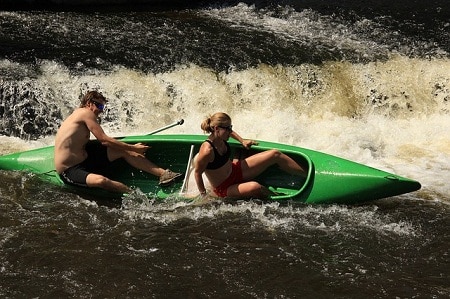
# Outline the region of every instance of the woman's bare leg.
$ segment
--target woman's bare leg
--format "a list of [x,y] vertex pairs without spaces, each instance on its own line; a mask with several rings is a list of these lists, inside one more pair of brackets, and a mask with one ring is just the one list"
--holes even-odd
[[261,152],[251,156],[241,161],[243,176],[244,180],[249,180],[254,178],[263,172],[269,167],[276,164],[284,171],[291,174],[305,176],[306,172],[300,165],[291,158],[277,150],[270,150]]
[[265,187],[254,181],[249,181],[251,182],[247,182],[233,185],[227,188],[227,197],[242,198],[254,197],[259,198],[261,199],[266,198],[270,195],[270,191]]

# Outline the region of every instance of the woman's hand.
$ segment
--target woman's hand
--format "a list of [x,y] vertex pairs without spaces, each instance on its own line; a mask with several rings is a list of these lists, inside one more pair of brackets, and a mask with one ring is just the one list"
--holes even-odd
[[251,146],[254,145],[258,145],[258,142],[257,142],[253,140],[243,140],[242,143],[242,145],[245,147],[243,148],[250,149]]

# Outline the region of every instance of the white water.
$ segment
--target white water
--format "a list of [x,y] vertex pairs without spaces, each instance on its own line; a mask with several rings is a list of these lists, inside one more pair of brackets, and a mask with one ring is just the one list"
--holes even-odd
[[[397,57],[387,61],[364,64],[353,64],[342,62],[327,63],[322,66],[306,65],[291,67],[261,65],[257,68],[225,73],[218,73],[193,65],[180,67],[172,72],[157,74],[147,74],[121,68],[109,73],[95,73],[78,77],[70,74],[68,70],[53,62],[43,62],[41,66],[42,75],[33,80],[38,91],[51,90],[60,97],[47,99],[56,102],[66,117],[78,104],[81,89],[99,89],[109,99],[108,110],[104,118],[113,120],[102,124],[108,133],[115,136],[146,133],[182,118],[186,123],[158,134],[202,134],[200,123],[206,115],[219,111],[225,111],[232,117],[235,130],[246,138],[257,139],[291,144],[329,153],[418,180],[422,183],[427,199],[449,200],[450,188],[448,184],[450,163],[450,72],[450,61],[442,59],[432,61]],[[52,136],[32,142],[1,136],[0,154],[53,144]],[[24,84],[31,81],[25,77]]]
[[247,215],[266,230],[273,230],[280,229],[286,231],[297,230],[301,227],[330,232],[342,232],[351,234],[352,230],[364,228],[370,229],[377,233],[414,236],[420,235],[420,228],[407,221],[398,221],[390,219],[388,215],[384,215],[378,211],[378,207],[350,207],[336,205],[320,206],[299,206],[283,205],[278,202],[266,203],[259,203],[251,201],[241,201],[230,203],[215,204],[215,202],[191,203],[176,201],[163,203],[150,200],[142,193],[137,192],[133,197],[124,199],[122,212],[126,215],[127,219],[132,221],[149,220],[162,224],[168,225],[181,219],[189,219],[197,222],[206,219],[215,219],[232,215]]
[[[156,202],[137,195],[122,200],[122,208],[104,207],[102,201],[91,201],[38,182],[27,176],[2,172],[1,193],[5,239],[0,242],[3,281],[0,293],[14,297],[41,294],[73,294],[78,297],[123,293],[129,296],[142,297],[150,291],[154,294],[178,294],[191,292],[193,284],[198,294],[214,296],[210,288],[216,286],[224,294],[250,294],[255,297],[293,297],[306,291],[305,297],[337,295],[361,297],[374,294],[402,297],[439,297],[449,293],[445,277],[448,205],[450,198],[448,183],[450,159],[449,116],[450,86],[449,61],[445,59],[410,59],[392,52],[392,39],[385,43],[381,33],[372,38],[359,33],[378,29],[374,21],[362,20],[349,27],[312,11],[297,12],[287,9],[281,18],[243,5],[205,13],[232,26],[272,33],[283,42],[291,39],[303,45],[313,43],[319,50],[354,51],[375,62],[358,64],[354,62],[325,62],[320,65],[271,66],[263,65],[240,71],[231,68],[224,74],[194,65],[180,66],[169,72],[150,74],[119,67],[109,72],[94,70],[84,72],[84,58],[103,63],[94,52],[80,57],[78,50],[70,51],[82,66],[69,69],[52,61],[35,60],[34,68],[0,59],[0,88],[3,80],[12,80],[18,88],[13,94],[11,106],[28,100],[27,90],[36,100],[60,107],[64,118],[77,106],[80,95],[88,89],[100,89],[110,100],[102,125],[113,136],[148,132],[183,118],[186,123],[158,134],[184,133],[201,134],[200,121],[209,113],[226,110],[233,118],[233,126],[243,137],[287,143],[333,154],[419,180],[424,187],[420,191],[362,206],[329,205],[325,206],[250,201],[216,202],[200,205],[177,201]],[[67,15],[37,14],[23,21],[23,28],[43,22],[35,31],[70,32],[80,20],[91,38],[109,46],[114,40],[104,40],[107,22],[113,15],[99,13],[85,19]],[[32,142],[0,135],[0,155],[53,144],[53,135]],[[161,31],[153,31],[151,24],[129,22],[134,16],[125,14],[116,38],[140,35],[126,27],[149,28],[148,33],[155,38]],[[409,53],[423,52],[422,39],[408,43],[398,42]],[[109,257],[116,257],[114,265],[104,264]],[[184,44],[176,40],[166,48]],[[180,30],[169,25],[160,30]],[[65,25],[54,27],[54,19]],[[430,56],[439,57],[433,47]],[[96,277],[88,283],[89,273]],[[102,277],[100,285],[95,283],[97,277]],[[259,49],[252,44],[256,57]],[[115,274],[117,269],[121,270],[120,278]],[[15,124],[22,126],[18,116]],[[377,260],[381,251],[384,259]],[[41,39],[53,43],[43,35]]]

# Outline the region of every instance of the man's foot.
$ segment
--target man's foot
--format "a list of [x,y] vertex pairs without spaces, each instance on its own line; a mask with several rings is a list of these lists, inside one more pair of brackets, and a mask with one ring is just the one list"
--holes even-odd
[[162,186],[167,186],[175,182],[175,180],[183,175],[182,173],[178,173],[172,172],[170,169],[166,169],[162,175],[160,177],[159,185]]

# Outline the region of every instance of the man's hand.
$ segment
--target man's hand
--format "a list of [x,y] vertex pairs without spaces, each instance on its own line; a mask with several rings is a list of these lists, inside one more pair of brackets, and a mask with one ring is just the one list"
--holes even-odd
[[142,143],[138,143],[134,145],[134,152],[142,156],[145,156],[146,151],[151,147],[149,146],[148,146]]

